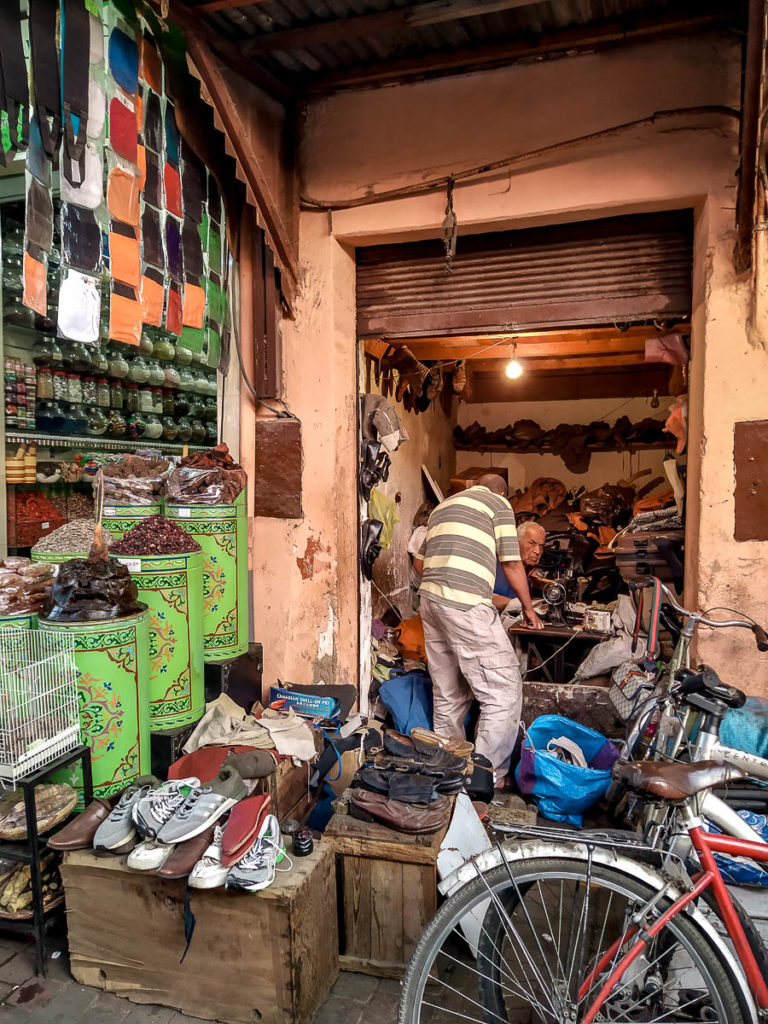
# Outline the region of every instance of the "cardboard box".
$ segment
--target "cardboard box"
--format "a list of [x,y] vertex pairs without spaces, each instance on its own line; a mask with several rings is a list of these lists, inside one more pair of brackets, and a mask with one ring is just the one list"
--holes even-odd
[[463,470],[449,481],[448,495],[451,495],[475,485],[481,476],[491,473],[500,476],[508,484],[508,471],[507,467],[497,467],[482,466],[478,467],[473,467]]

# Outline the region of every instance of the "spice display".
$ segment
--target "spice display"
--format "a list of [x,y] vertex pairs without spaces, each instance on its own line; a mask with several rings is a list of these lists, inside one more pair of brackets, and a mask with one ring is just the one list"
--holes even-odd
[[149,383],[156,387],[162,385],[165,380],[165,371],[157,359],[148,360],[149,376]]
[[153,413],[149,413],[146,417],[146,425],[145,436],[150,439],[157,439],[161,438],[163,432],[163,428],[159,418]]
[[192,454],[181,460],[180,464],[169,476],[166,486],[166,497],[169,502],[179,504],[231,504],[246,486],[246,473],[230,456],[228,446],[222,443],[208,451]]
[[112,558],[75,558],[61,564],[43,611],[43,617],[48,621],[66,622],[110,620],[138,613],[145,610],[146,606],[137,601],[137,589],[126,567]]
[[102,408],[108,408],[110,403],[110,392],[109,383],[106,378],[96,378],[96,404]]
[[49,593],[53,577],[53,566],[46,562],[33,563],[27,558],[11,557],[0,563],[0,615],[6,616],[10,615],[36,613],[41,611]]
[[163,440],[169,442],[173,442],[176,440],[178,433],[178,427],[174,419],[170,416],[165,416],[162,418],[163,434]]
[[144,413],[149,413],[153,412],[154,406],[154,400],[151,388],[143,387],[138,389],[138,411]]
[[137,384],[143,384],[148,382],[150,376],[149,367],[147,362],[140,354],[129,363],[129,377],[131,381]]
[[170,363],[165,366],[165,371],[164,386],[170,388],[174,388],[178,386],[180,382],[180,375],[178,370]]
[[173,416],[175,405],[174,394],[172,390],[164,389],[162,393],[163,415],[166,416]]
[[117,410],[123,409],[125,391],[123,385],[119,381],[115,380],[110,383],[110,407]]
[[170,468],[170,462],[161,458],[147,458],[139,456],[127,456],[119,461],[111,463],[104,468],[104,488],[105,504],[128,504],[149,505],[159,502],[162,494],[165,478]]
[[111,346],[108,352],[108,372],[110,377],[116,379],[122,379],[127,377],[129,370],[128,363],[124,356],[115,346]]
[[[93,519],[85,518],[81,518],[73,520],[40,539],[32,549],[33,553],[78,554],[90,550],[93,540],[95,525]],[[109,543],[108,536],[105,541]]]
[[176,420],[177,428],[177,440],[179,443],[186,444],[192,439],[192,426],[190,421],[186,416],[181,416]]
[[69,493],[66,498],[67,514],[70,519],[81,518],[89,518],[93,516],[93,501],[90,495],[82,493],[76,492],[74,493]]
[[153,399],[153,406],[152,410],[155,415],[162,416],[163,412],[163,396],[161,388],[153,388],[151,392]]
[[51,367],[40,367],[37,372],[37,395],[38,399],[53,399],[53,381]]
[[83,395],[82,384],[79,376],[75,373],[71,373],[67,375],[67,400],[72,403],[81,403],[83,400]]
[[138,411],[138,386],[134,383],[129,383],[125,385],[124,409],[128,413],[134,413]]
[[156,515],[143,520],[126,533],[110,549],[111,555],[152,555],[186,553],[200,550],[200,544],[180,526],[160,515]]
[[68,389],[66,373],[62,370],[54,370],[52,374],[53,392],[54,401],[64,401],[68,400]]
[[87,376],[82,379],[82,402],[87,405],[92,405],[96,403],[96,385],[95,378],[91,376]]

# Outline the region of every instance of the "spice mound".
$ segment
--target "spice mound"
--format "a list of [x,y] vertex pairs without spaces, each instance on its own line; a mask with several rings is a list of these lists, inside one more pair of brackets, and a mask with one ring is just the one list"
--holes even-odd
[[155,515],[143,520],[123,535],[121,539],[114,543],[110,549],[111,554],[122,555],[159,555],[195,552],[200,550],[200,546],[186,530],[161,515]]
[[166,498],[169,503],[211,505],[232,503],[246,486],[246,475],[244,470],[233,460],[225,443],[222,443],[205,452],[196,452],[184,458],[169,476],[166,486]]
[[[40,539],[31,550],[36,553],[78,554],[89,551],[93,542],[95,524],[92,519],[75,519]],[[112,538],[105,534],[105,542],[108,546]]]
[[77,622],[115,619],[144,611],[147,606],[137,601],[137,589],[126,567],[111,557],[107,560],[75,558],[61,564],[59,571],[44,609],[44,616],[48,621]]
[[53,576],[53,567],[47,562],[31,563],[29,559],[14,556],[6,559],[0,566],[0,615],[7,616],[41,611],[49,594]]
[[159,502],[170,463],[166,460],[158,457],[145,457],[129,455],[116,462],[103,466],[105,503],[147,505]]

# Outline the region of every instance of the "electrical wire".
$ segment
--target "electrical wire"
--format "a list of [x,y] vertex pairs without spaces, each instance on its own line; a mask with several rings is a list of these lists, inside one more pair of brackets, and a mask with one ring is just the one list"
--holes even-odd
[[714,611],[723,611],[743,617],[746,620],[754,625],[760,625],[752,617],[742,611],[727,607],[728,606],[715,606],[708,609],[703,613],[706,618]]
[[[578,637],[582,634],[582,630],[577,630],[568,640],[543,661],[537,665],[523,673],[523,678],[527,676],[532,672],[536,671],[551,661],[567,647]],[[537,635],[533,631],[532,636]]]

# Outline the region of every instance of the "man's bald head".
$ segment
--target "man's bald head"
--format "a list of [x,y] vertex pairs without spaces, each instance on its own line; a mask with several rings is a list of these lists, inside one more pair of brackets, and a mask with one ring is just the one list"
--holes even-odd
[[517,530],[522,562],[530,567],[538,564],[543,553],[546,540],[546,531],[540,524],[534,521],[526,521],[518,526]]
[[490,490],[492,493],[506,497],[507,495],[507,485],[503,478],[496,474],[485,474],[476,481],[476,486],[483,486]]

